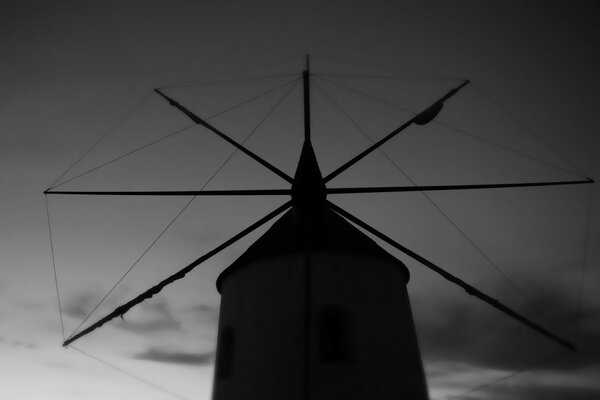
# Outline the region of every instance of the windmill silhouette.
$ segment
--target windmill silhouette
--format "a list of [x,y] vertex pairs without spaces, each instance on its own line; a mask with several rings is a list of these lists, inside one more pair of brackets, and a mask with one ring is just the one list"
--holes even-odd
[[[157,294],[166,286],[185,277],[187,273],[274,218],[285,213],[240,259],[222,273],[217,282],[218,289],[224,294],[229,281],[239,280],[256,269],[244,268],[261,262],[277,253],[289,255],[294,254],[304,261],[301,267],[303,278],[300,285],[304,302],[299,308],[304,314],[303,328],[305,332],[302,356],[297,361],[305,368],[302,377],[304,398],[310,398],[313,390],[308,382],[315,380],[310,351],[305,349],[311,345],[313,325],[325,326],[323,334],[331,343],[325,344],[322,355],[325,359],[350,357],[343,345],[345,332],[343,312],[333,310],[330,317],[316,315],[312,303],[316,292],[314,288],[318,265],[328,265],[328,261],[315,261],[317,253],[367,254],[369,262],[395,265],[404,277],[404,285],[408,280],[408,273],[403,264],[388,254],[357,228],[353,224],[405,254],[481,300],[569,350],[576,350],[573,344],[479,290],[427,259],[389,237],[327,199],[328,194],[341,194],[488,189],[503,188],[584,184],[592,183],[593,179],[559,181],[484,184],[329,188],[326,184],[412,125],[426,125],[438,115],[446,103],[470,82],[465,80],[424,109],[327,175],[322,176],[311,142],[310,73],[308,55],[305,69],[302,74],[304,114],[304,142],[295,175],[291,177],[214,126],[159,89],[155,92],[196,124],[200,125],[230,144],[291,185],[288,189],[265,189],[178,191],[66,191],[47,189],[44,194],[114,196],[252,196],[289,195],[291,199],[213,249],[81,331],[67,338],[62,345],[67,346],[115,318],[123,316],[133,307]],[[404,387],[405,394],[412,398],[426,398],[426,387],[407,298],[403,304],[405,328],[408,342],[403,342],[414,356],[402,366],[395,360],[396,371],[410,370],[406,374],[411,382]],[[232,363],[232,348],[235,336],[230,326],[221,325],[219,329],[215,394],[216,399],[238,398],[249,388],[237,382],[234,392],[219,381],[219,377],[231,375]],[[228,314],[222,313],[221,319],[225,320],[237,312],[233,311]],[[390,315],[381,314],[381,321],[390,321]],[[349,385],[346,393],[356,392],[353,386]],[[325,322],[318,322],[318,318],[325,318]],[[235,273],[244,270],[244,275]],[[386,363],[379,358],[377,362]]]

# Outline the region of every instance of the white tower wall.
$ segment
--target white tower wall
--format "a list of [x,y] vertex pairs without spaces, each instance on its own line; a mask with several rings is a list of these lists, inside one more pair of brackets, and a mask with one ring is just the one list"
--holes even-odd
[[262,400],[389,399],[427,399],[427,391],[406,288],[408,272],[402,263],[392,258],[364,252],[318,250],[311,252],[295,252],[256,259],[230,268],[220,277],[221,307],[214,391],[214,400],[258,399]]

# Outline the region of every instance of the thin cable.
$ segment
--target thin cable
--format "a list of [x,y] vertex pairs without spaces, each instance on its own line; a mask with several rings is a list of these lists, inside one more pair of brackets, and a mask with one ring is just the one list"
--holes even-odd
[[[246,143],[254,134],[259,128],[289,95],[297,85],[300,79],[296,79],[294,84],[274,105],[250,132],[247,136],[241,143],[242,145]],[[208,180],[203,186],[200,190],[204,189],[216,176],[225,166],[240,149],[235,148],[225,161],[221,165],[211,176]]]
[[585,215],[586,221],[584,240],[583,243],[581,267],[579,287],[579,293],[577,303],[577,324],[575,333],[575,337],[579,338],[581,332],[582,318],[582,311],[584,287],[587,259],[588,261],[588,252],[591,227],[593,196],[593,190],[590,184],[588,196],[588,202]]
[[151,382],[134,374],[106,361],[99,358],[71,344],[69,347],[105,365],[122,373],[143,383],[170,395],[171,396],[182,400],[186,400],[188,399],[167,389]]
[[139,108],[144,101],[152,95],[152,92],[149,92],[140,100],[121,118],[104,134],[86,151],[74,162],[57,178],[54,181],[50,186],[51,188],[80,162],[86,156],[112,133],[128,118]]
[[377,75],[369,75],[347,74],[310,74],[319,77],[330,77],[345,78],[368,79],[398,80],[426,81],[464,81],[464,78],[458,78],[440,77],[436,78],[426,77],[395,76]]
[[259,98],[276,91],[284,87],[297,82],[301,79],[301,76],[293,80],[288,81],[269,90],[265,92],[250,98],[239,103],[226,109],[212,115],[204,119],[207,121],[214,118],[218,116],[226,113],[234,109],[249,103]]
[[410,73],[414,73],[422,76],[426,76],[438,78],[445,78],[455,80],[463,80],[465,79],[454,76],[442,74],[431,72],[424,72],[421,70],[414,70],[409,68],[380,65],[369,63],[359,62],[355,60],[350,60],[338,57],[333,57],[329,56],[325,57],[319,56],[316,58],[333,61],[335,63],[341,63],[345,65],[349,65],[364,66],[368,67],[373,68],[385,69],[393,71],[401,71]]
[[333,80],[323,77],[323,75],[314,75],[319,79],[320,79],[329,83],[340,87],[346,90],[351,91],[371,99],[380,103],[385,104],[394,108],[402,110],[414,116],[418,114],[418,113],[414,111],[400,106],[390,102],[382,99],[370,94],[351,87]]
[[585,177],[587,176],[563,167],[554,164],[546,161],[542,159],[529,155],[521,151],[481,137],[472,133],[457,127],[451,125],[440,120],[434,120],[432,122],[450,129],[458,133],[468,136],[472,138],[480,141],[508,151],[528,159],[553,168],[557,169],[561,171],[577,177]]
[[[50,187],[48,190],[54,189],[76,179],[86,175],[122,159],[156,144],[181,133],[196,124],[190,124],[190,125],[157,139],[142,146],[101,164],[66,180],[55,186]],[[300,79],[300,78],[285,83],[260,94],[249,99],[247,99],[237,104],[210,116],[211,117],[206,118],[207,121],[218,116],[256,100],[261,97],[265,96],[288,85],[292,84]]]
[[297,73],[284,74],[266,76],[243,78],[239,78],[233,79],[212,81],[206,82],[201,82],[185,84],[178,84],[160,87],[158,89],[170,89],[185,88],[201,86],[206,86],[222,84],[236,83],[263,80],[282,78],[294,76],[298,75]]
[[[573,175],[579,177],[585,176],[585,174],[573,171],[527,154],[515,149],[481,137],[465,130],[451,125],[435,118],[432,123],[438,124],[456,132],[463,134],[472,138],[513,153],[528,159]],[[417,114],[415,111],[405,108],[367,93],[335,81],[317,76],[320,79],[349,91],[351,91],[375,101],[401,110],[407,112],[413,116]]]
[[[177,214],[171,220],[168,224],[142,253],[133,264],[96,305],[87,315],[70,335],[69,338],[73,337],[76,333],[90,317],[131,271],[157,242],[196,198],[198,196],[193,196]],[[297,79],[296,84],[291,87],[274,105],[251,131],[244,140],[242,144],[246,142],[258,129],[292,91],[298,83],[299,79]],[[238,151],[236,148],[228,157],[207,180],[199,190],[203,190],[227,164]]]
[[[549,319],[524,293],[483,251],[450,217],[447,213],[445,213],[429,195],[423,191],[419,191],[455,229],[487,262],[491,266],[500,274],[503,278],[523,299],[528,305],[550,325],[553,326]],[[357,122],[338,105],[320,86],[313,82],[313,83],[329,102],[331,102],[338,110],[344,116],[372,143],[374,143],[370,136],[359,126]],[[400,166],[382,149],[378,149],[398,170],[404,177],[410,181],[412,185],[417,186],[416,182],[406,174]]]
[[76,179],[86,175],[99,169],[115,162],[140,151],[156,144],[181,133],[194,126],[196,124],[191,124],[186,126],[164,136],[135,149],[103,163],[86,171],[66,180],[55,186],[48,189],[51,190],[61,186]]
[[50,215],[48,203],[47,195],[44,194],[45,205],[47,218],[50,245],[52,264],[56,291],[58,306],[63,342],[64,342],[65,338],[65,333],[64,326],[62,309],[59,288],[57,272],[56,268],[53,242],[53,238],[50,219]]
[[475,392],[494,385],[498,383],[508,379],[516,376],[522,373],[530,371],[544,364],[546,364],[562,357],[567,353],[565,352],[561,352],[549,357],[543,359],[520,370],[516,371],[505,376],[490,382],[467,391],[458,395],[449,397],[449,399],[458,399],[462,398],[468,394]]
[[475,86],[480,93],[499,108],[502,111],[520,125],[541,143],[553,152],[566,163],[568,164],[581,175],[584,176],[586,175],[575,163],[570,160],[559,151],[555,146],[551,145],[548,141],[544,139],[536,132],[526,124],[519,118],[518,118],[498,101],[491,96],[481,87],[477,84]]
[[184,206],[170,221],[162,230],[145,250],[141,254],[129,268],[104,296],[86,316],[74,330],[70,335],[69,338],[73,337],[81,327],[90,317],[106,299],[125,278],[130,272],[141,260],[148,252],[158,241],[173,224],[179,217],[190,205],[196,198],[198,196],[193,196]]

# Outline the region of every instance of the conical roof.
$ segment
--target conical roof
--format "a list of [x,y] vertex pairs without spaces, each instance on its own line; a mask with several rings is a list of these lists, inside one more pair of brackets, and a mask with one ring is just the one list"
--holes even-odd
[[368,254],[370,257],[383,259],[396,264],[405,271],[407,282],[410,274],[403,263],[383,249],[377,243],[332,210],[323,203],[321,207],[305,210],[295,206],[290,209],[278,220],[235,261],[219,275],[216,283],[219,293],[224,280],[230,274],[255,262],[277,256],[296,254],[308,251],[313,252],[335,252]]

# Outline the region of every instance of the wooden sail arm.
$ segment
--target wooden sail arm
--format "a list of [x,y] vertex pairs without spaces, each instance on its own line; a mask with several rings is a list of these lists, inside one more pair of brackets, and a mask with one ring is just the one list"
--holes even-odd
[[547,186],[570,185],[595,183],[593,179],[587,178],[585,180],[563,181],[535,182],[512,183],[490,184],[441,185],[428,185],[406,186],[371,187],[327,188],[327,194],[347,194],[370,193],[401,192],[428,191],[470,190],[477,189],[515,188],[518,187],[540,187]]
[[72,195],[82,195],[105,196],[252,196],[275,195],[291,195],[291,189],[255,189],[233,190],[199,190],[177,191],[68,191],[48,189],[43,194]]
[[288,175],[262,158],[235,141],[213,126],[205,120],[201,118],[185,107],[158,89],[154,89],[154,91],[169,102],[169,104],[180,110],[182,112],[195,123],[203,126],[217,135],[256,161],[283,179],[290,183],[294,180]]
[[303,104],[304,126],[304,138],[305,142],[311,142],[311,125],[310,102],[310,86],[309,82],[310,72],[310,68],[309,55],[306,55],[306,69],[303,73]]
[[328,182],[337,176],[360,160],[407,128],[414,123],[416,124],[423,125],[432,120],[440,111],[445,101],[456,94],[461,89],[471,81],[467,80],[452,90],[451,90],[420,113],[416,115],[404,123],[374,144],[344,164],[339,167],[324,178],[324,182]]
[[115,318],[123,316],[126,313],[133,307],[159,293],[166,286],[180,279],[184,278],[186,274],[202,263],[253,231],[285,211],[291,206],[292,201],[290,200],[243,230],[212,250],[205,254],[174,274],[168,277],[128,302],[116,308],[113,312],[102,318],[79,333],[72,335],[64,341],[63,346],[67,346],[82,337],[90,333]]
[[435,272],[440,275],[445,279],[463,288],[467,293],[476,297],[502,312],[515,319],[532,329],[568,349],[572,351],[576,351],[575,347],[572,343],[557,336],[538,324],[525,317],[506,306],[496,299],[489,296],[455,276],[428,260],[400,244],[336,205],[328,201],[327,202],[330,208],[340,215],[359,226],[378,238],[404,253]]

